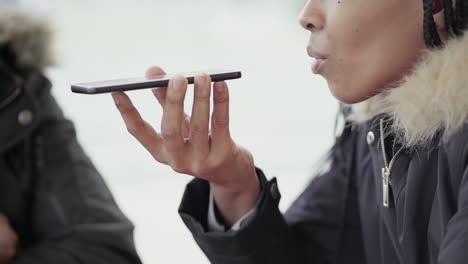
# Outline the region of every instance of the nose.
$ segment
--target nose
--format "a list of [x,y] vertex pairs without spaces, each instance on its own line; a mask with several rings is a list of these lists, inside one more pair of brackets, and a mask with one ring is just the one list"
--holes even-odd
[[301,12],[299,16],[299,22],[302,27],[307,30],[313,32],[324,29],[323,28],[325,23],[324,19],[323,14],[317,2],[322,2],[318,0],[309,0],[304,7]]

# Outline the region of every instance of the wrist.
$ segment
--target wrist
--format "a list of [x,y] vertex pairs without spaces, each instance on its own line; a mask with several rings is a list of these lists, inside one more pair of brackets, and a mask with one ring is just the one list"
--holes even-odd
[[222,183],[210,182],[211,189],[216,196],[229,198],[233,199],[237,199],[243,196],[258,196],[260,189],[260,182],[257,175],[255,171],[247,177],[242,181],[238,181],[230,183]]
[[241,183],[237,181],[236,185],[225,185],[213,183],[209,183],[212,190],[215,202],[225,221],[224,222],[230,226],[234,224],[240,218],[256,206],[256,203],[260,194],[260,182],[254,168],[253,174],[245,179],[247,180]]

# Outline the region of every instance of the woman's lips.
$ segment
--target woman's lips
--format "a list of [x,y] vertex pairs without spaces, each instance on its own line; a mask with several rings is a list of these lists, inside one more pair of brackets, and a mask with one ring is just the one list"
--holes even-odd
[[309,45],[307,48],[307,52],[310,57],[313,58],[312,70],[314,74],[318,74],[323,67],[324,63],[326,63],[327,59],[328,59],[326,55],[320,53],[312,49],[312,46]]
[[327,59],[314,59],[313,63],[312,64],[312,72],[315,74],[319,74],[321,70],[323,67],[323,66],[327,61]]

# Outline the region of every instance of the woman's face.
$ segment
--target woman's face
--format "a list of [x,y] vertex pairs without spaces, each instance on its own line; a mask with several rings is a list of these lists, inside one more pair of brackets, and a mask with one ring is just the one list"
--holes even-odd
[[425,47],[423,35],[423,9],[421,0],[309,0],[301,13],[300,22],[303,27],[311,32],[308,48],[309,54],[317,53],[326,57],[318,73],[326,79],[333,95],[342,102],[349,103],[356,103],[364,100],[374,95],[394,81],[400,80],[416,61],[421,50]]

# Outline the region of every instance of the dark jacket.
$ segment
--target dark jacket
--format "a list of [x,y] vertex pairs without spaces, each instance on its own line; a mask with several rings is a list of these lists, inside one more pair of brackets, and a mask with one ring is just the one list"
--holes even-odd
[[[332,154],[331,165],[328,171],[313,179],[284,215],[278,209],[280,196],[275,179],[267,181],[261,170],[257,171],[262,183],[262,190],[255,215],[246,226],[237,231],[217,232],[207,232],[207,214],[209,187],[207,182],[197,179],[188,184],[179,211],[199,246],[213,263],[353,263],[457,264],[468,263],[468,75],[468,37],[452,41],[442,50],[427,51],[411,73],[397,86],[353,107],[352,115]],[[384,180],[388,174],[382,169],[390,167],[388,190],[388,206],[384,206]],[[385,147],[385,156],[381,146]]]
[[10,263],[141,263],[134,247],[132,223],[126,218],[116,204],[104,181],[78,143],[73,124],[66,119],[50,92],[51,84],[41,73],[39,69],[47,63],[44,39],[49,39],[44,34],[48,31],[32,18],[21,13],[2,11],[0,19],[0,183],[0,213],[6,215],[19,238],[19,248],[17,257]]

